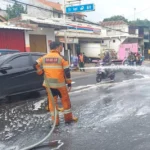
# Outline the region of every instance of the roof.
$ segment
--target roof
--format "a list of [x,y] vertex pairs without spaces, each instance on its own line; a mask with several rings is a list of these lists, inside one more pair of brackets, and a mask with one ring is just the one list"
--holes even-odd
[[[54,9],[58,11],[63,12],[62,8],[62,4],[50,1],[46,0],[39,0],[37,1],[43,4],[53,8]],[[85,14],[81,13],[76,13],[76,15],[83,16],[87,16]]]
[[109,26],[122,25],[127,25],[127,23],[121,20],[122,21],[109,21],[101,22],[100,25],[103,26]]
[[19,27],[12,25],[0,24],[0,29],[7,29],[20,30],[32,30],[28,28]]
[[5,22],[7,20],[2,16],[0,14],[0,21]]
[[45,0],[38,0],[39,2],[43,4],[51,7],[59,11],[62,11],[61,7],[62,5],[58,3],[53,2]]
[[31,17],[25,14],[22,14],[22,21],[30,21],[32,23],[36,23],[39,25],[37,26],[44,27],[49,27],[57,29],[67,29],[67,26],[64,24],[66,23],[59,20],[51,19],[43,19]]

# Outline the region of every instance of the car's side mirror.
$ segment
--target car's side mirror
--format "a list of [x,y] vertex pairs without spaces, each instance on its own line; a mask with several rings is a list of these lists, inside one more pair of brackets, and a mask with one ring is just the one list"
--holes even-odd
[[12,66],[9,64],[5,64],[0,67],[0,71],[6,71],[12,69]]

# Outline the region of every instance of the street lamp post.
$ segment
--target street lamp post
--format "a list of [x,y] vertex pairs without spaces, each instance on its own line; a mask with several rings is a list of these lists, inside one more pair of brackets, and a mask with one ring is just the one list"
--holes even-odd
[[[67,50],[68,54],[68,58],[69,64],[70,66],[70,51],[68,49],[68,45],[67,41],[68,43],[67,34],[67,30],[64,30],[65,44],[65,50]],[[63,7],[64,5],[63,9],[64,7],[63,12],[63,16],[65,24],[66,26],[66,0],[64,0]]]
[[[63,18],[66,26],[66,6],[68,5],[75,4],[81,2],[81,0],[63,0],[63,7],[64,5],[63,10]],[[67,50],[68,54],[68,56],[69,66],[71,62],[70,59],[70,50],[68,48],[68,43],[67,30],[64,30],[65,44],[65,50]]]
[[135,16],[136,8],[134,8],[134,22],[135,20]]

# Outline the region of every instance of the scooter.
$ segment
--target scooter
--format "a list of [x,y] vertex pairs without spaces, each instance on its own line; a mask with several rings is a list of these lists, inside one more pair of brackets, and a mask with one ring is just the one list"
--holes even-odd
[[[109,77],[110,80],[114,80],[115,78],[115,72],[114,71],[103,68],[99,68],[97,71],[96,82],[99,83],[104,79],[108,79]],[[99,66],[104,66],[104,63],[102,62],[101,61]]]

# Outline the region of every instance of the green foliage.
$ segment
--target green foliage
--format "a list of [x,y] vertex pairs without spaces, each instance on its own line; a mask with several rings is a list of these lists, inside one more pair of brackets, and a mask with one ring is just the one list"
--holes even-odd
[[130,21],[129,24],[139,26],[148,26],[149,28],[150,24],[150,21],[146,19],[144,20],[137,19],[136,21]]
[[119,15],[115,15],[117,16],[113,16],[109,18],[106,18],[103,20],[104,22],[109,21],[121,21],[121,20],[129,24],[129,25],[142,26],[146,26],[150,27],[150,20],[144,19],[146,20],[142,20],[138,19],[134,21],[127,21],[129,20],[124,17]]
[[25,9],[22,5],[17,3],[16,1],[13,6],[9,6],[11,5],[7,6],[7,7],[6,11],[8,15],[8,17],[9,19],[18,17],[23,13],[27,13]]
[[118,16],[113,16],[109,18],[106,18],[103,20],[104,22],[109,21],[121,21],[121,20],[128,23],[128,20],[124,17],[120,15],[116,15]]

